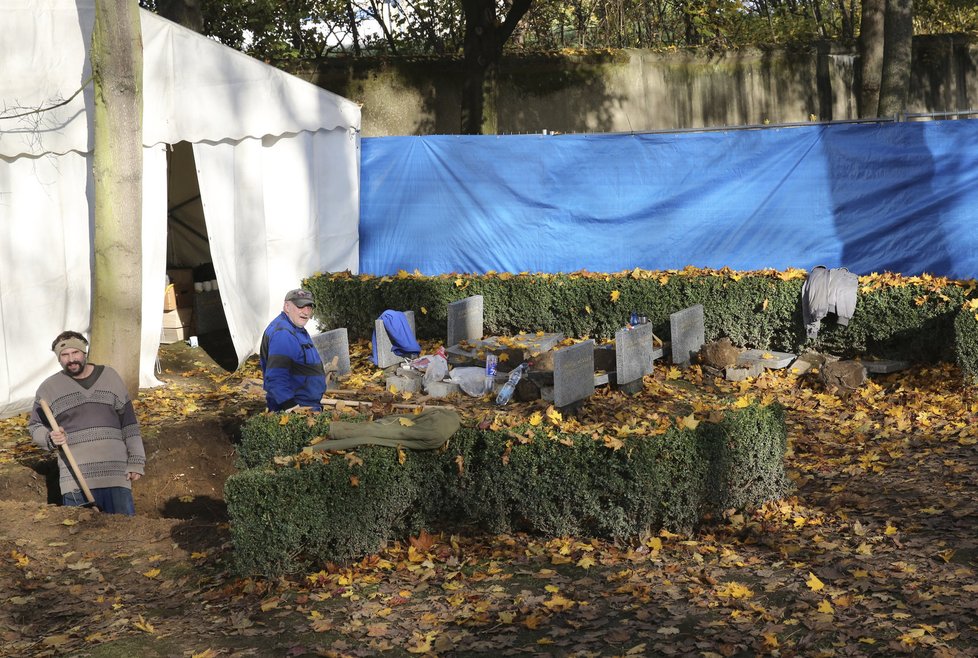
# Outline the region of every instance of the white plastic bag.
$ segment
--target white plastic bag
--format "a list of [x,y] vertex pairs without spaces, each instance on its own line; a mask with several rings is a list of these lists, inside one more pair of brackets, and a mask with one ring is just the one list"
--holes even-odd
[[459,385],[463,392],[473,397],[481,397],[485,392],[485,367],[458,367],[451,370],[450,376],[450,380]]
[[443,356],[437,354],[430,357],[423,376],[422,383],[426,392],[431,382],[440,382],[448,375],[449,369],[447,361]]

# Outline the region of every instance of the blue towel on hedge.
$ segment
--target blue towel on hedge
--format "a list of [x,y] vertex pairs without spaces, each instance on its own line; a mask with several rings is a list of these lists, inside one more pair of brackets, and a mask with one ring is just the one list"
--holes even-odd
[[[400,357],[409,354],[420,354],[421,348],[407,319],[406,315],[402,312],[388,309],[381,314],[380,318],[383,322],[392,345],[392,352]],[[372,339],[372,361],[377,365],[377,338],[375,330]]]

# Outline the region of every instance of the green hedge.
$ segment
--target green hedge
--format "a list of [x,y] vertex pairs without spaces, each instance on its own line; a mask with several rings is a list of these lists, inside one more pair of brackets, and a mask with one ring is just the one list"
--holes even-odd
[[354,339],[370,337],[374,320],[386,309],[415,310],[418,337],[426,339],[445,339],[448,303],[474,294],[485,296],[485,330],[487,335],[511,335],[524,331],[560,332],[573,337],[611,338],[626,321],[632,309],[649,318],[658,337],[670,339],[669,314],[698,303],[705,307],[707,341],[728,335],[736,345],[792,352],[813,349],[849,357],[858,355],[926,362],[948,361],[954,358],[955,318],[968,293],[962,283],[923,277],[901,279],[892,275],[862,277],[855,314],[847,327],[841,327],[831,318],[825,321],[817,339],[809,341],[804,333],[801,306],[802,271],[737,273],[693,270],[681,272],[640,272],[605,275],[586,274],[466,275],[376,277],[344,273],[316,275],[303,282],[316,296],[316,318],[322,329],[346,327]]
[[[241,574],[273,575],[304,570],[325,561],[348,561],[376,551],[386,542],[424,529],[469,529],[492,532],[526,531],[547,536],[587,535],[623,541],[659,527],[688,531],[704,517],[731,508],[746,509],[783,496],[789,488],[783,465],[786,433],[782,408],[776,405],[727,411],[721,423],[701,423],[695,431],[673,427],[662,436],[628,437],[616,451],[586,435],[548,436],[544,430],[524,426],[511,432],[460,429],[442,451],[407,451],[402,464],[397,449],[369,446],[352,453],[315,456],[285,466],[266,461],[228,478],[225,488],[237,569]],[[322,427],[298,417],[279,425],[276,414],[264,414],[248,421],[241,453],[250,456],[294,453],[304,426],[307,440],[321,433]]]
[[973,384],[978,384],[978,300],[971,300],[958,313],[955,320],[955,349],[956,359],[964,375],[966,381]]

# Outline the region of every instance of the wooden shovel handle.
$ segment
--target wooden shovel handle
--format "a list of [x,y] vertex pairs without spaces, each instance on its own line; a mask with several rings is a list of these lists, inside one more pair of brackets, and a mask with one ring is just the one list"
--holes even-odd
[[[89,488],[77,464],[67,443],[60,446],[69,464],[71,469],[79,483],[87,501],[93,504],[95,503],[94,497]],[[40,399],[39,403],[52,429],[56,430],[60,429],[58,424],[50,407],[44,399]]]

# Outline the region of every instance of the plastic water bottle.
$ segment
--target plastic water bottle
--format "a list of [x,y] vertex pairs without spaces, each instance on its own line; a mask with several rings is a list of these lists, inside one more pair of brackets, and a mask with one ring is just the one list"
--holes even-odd
[[639,321],[637,312],[634,310],[631,311],[630,320],[630,325],[634,327],[634,326],[638,325]]
[[515,391],[516,386],[528,368],[528,363],[524,362],[515,368],[510,374],[508,380],[501,389],[496,399],[496,405],[505,405],[510,402]]
[[495,379],[498,363],[498,357],[494,354],[487,354],[486,358],[485,375],[485,384],[484,393],[491,394],[495,385]]

